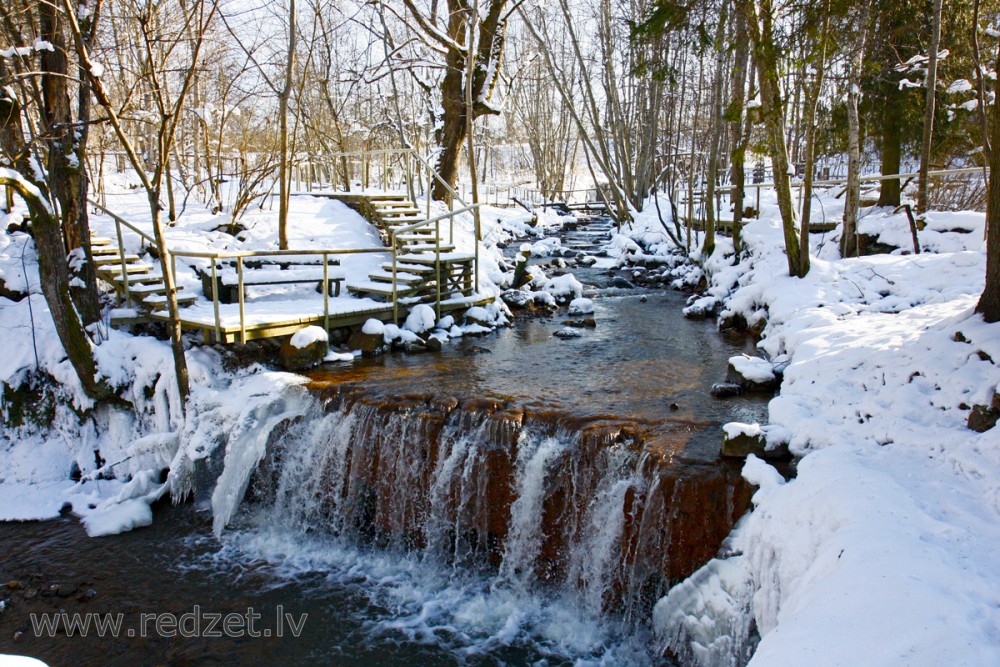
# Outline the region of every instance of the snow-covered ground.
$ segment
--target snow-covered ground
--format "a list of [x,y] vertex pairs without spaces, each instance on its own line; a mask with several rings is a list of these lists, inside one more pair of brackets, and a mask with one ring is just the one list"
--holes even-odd
[[[768,464],[751,456],[743,475],[758,487],[752,512],[738,525],[721,554],[657,604],[655,619],[660,641],[674,653],[704,665],[741,664],[760,637],[751,665],[1000,665],[1000,572],[994,560],[1000,544],[1000,428],[980,434],[966,428],[971,405],[989,404],[1000,380],[1000,325],[987,325],[973,312],[985,280],[984,214],[932,212],[919,240],[925,252],[838,259],[836,232],[813,235],[813,267],[805,279],[788,278],[777,210],[765,193],[761,219],[744,228],[745,254],[734,258],[730,239],[720,239],[715,253],[701,262],[708,281],[703,298],[726,319],[738,314],[750,325],[764,325],[760,354],[787,364],[779,395],[770,402],[770,421],[790,432],[792,453],[801,458],[795,478],[787,482]],[[626,239],[615,240],[622,254],[642,254],[635,241],[657,255],[672,253],[653,210],[642,214]],[[905,216],[870,208],[859,225],[860,231],[905,249],[912,247]],[[666,273],[679,284],[696,284],[703,269],[681,266]],[[840,201],[827,196],[820,202],[827,219],[840,216]]]
[[[158,470],[192,464],[192,457],[207,456],[237,425],[253,423],[259,411],[271,408],[275,392],[302,379],[256,366],[236,371],[224,371],[220,353],[211,348],[188,345],[187,355],[192,389],[185,420],[182,414],[168,342],[113,329],[105,323],[97,328],[95,353],[100,374],[134,409],[126,410],[96,405],[87,398],[56,334],[39,284],[37,260],[32,239],[22,232],[0,232],[0,279],[9,292],[29,295],[17,301],[0,296],[0,329],[3,333],[4,353],[0,357],[0,393],[19,391],[35,411],[48,410],[41,420],[51,424],[43,428],[29,420],[0,429],[0,520],[28,520],[55,517],[67,503],[82,517],[90,535],[102,535],[147,524],[151,519],[149,505],[179,482],[157,478]],[[234,236],[217,229],[229,221],[229,213],[213,214],[202,206],[190,203],[167,233],[168,245],[174,250],[277,250],[276,212],[270,205],[250,209],[240,221],[245,229]],[[355,212],[337,201],[309,196],[293,196],[289,220],[289,246],[295,249],[381,247],[378,231]],[[544,228],[559,224],[558,216],[541,210],[535,226],[525,210],[482,207],[483,240],[480,249],[480,294],[497,295],[505,275],[499,243],[526,236],[544,236]],[[129,185],[127,176],[109,175],[108,209],[151,234],[150,217],[145,195]],[[443,339],[489,330],[482,323],[503,323],[505,309],[500,302],[475,310],[476,322],[460,324],[451,316],[418,331]],[[297,309],[296,301],[318,298],[311,286],[250,291],[247,314],[253,316],[255,304],[273,314],[277,308]],[[348,281],[365,279],[389,253],[343,255],[341,270]],[[192,267],[200,260],[179,259],[178,283],[200,299],[192,308],[212,308]],[[454,225],[457,251],[472,252],[474,242],[472,216],[465,215]],[[93,234],[116,239],[116,229],[112,218],[91,212]],[[125,245],[130,252],[140,252],[141,236],[123,227]],[[0,230],[20,222],[25,210],[20,207],[0,218]],[[335,308],[355,308],[368,300],[344,296],[330,301]],[[391,338],[416,340],[414,331],[389,325]],[[348,351],[331,353],[329,360],[350,361],[355,356]]]

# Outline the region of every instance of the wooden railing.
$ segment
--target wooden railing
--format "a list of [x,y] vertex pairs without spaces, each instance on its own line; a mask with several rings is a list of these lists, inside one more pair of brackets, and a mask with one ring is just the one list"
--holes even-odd
[[329,331],[329,265],[329,256],[370,253],[385,253],[389,249],[382,247],[376,248],[342,249],[277,250],[269,251],[216,251],[208,252],[186,251],[175,251],[171,253],[172,258],[183,257],[209,260],[211,267],[211,287],[216,340],[221,340],[221,326],[218,271],[221,260],[236,261],[238,298],[240,326],[240,343],[246,343],[245,287],[244,276],[244,262],[249,258],[263,258],[305,256],[320,256],[323,271],[322,282],[322,292],[324,307],[323,317],[325,330]]
[[[392,250],[392,283],[393,321],[398,325],[398,285],[397,281],[399,245],[396,240],[398,235],[416,230],[433,228],[435,233],[435,290],[436,294],[435,303],[435,313],[439,320],[441,316],[441,250],[441,222],[447,219],[449,232],[448,245],[454,245],[454,223],[457,216],[467,213],[474,213],[480,204],[474,204],[460,209],[450,211],[426,220],[395,229],[390,232],[390,246]],[[479,244],[477,240],[474,244],[474,259],[472,269],[474,281],[474,292],[478,293],[479,288],[478,275]]]

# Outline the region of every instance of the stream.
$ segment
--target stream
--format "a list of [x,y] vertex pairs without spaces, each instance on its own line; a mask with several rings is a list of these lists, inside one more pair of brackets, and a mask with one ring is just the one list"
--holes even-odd
[[[0,525],[0,591],[8,609],[0,613],[0,652],[31,655],[54,664],[264,663],[480,665],[664,664],[649,635],[648,612],[657,598],[713,555],[749,502],[749,489],[739,476],[739,464],[718,460],[723,422],[765,420],[766,397],[740,397],[723,401],[709,397],[710,386],[724,377],[729,356],[753,350],[749,340],[719,334],[711,323],[683,319],[684,295],[662,290],[608,288],[613,273],[600,262],[594,267],[569,267],[595,301],[595,326],[568,340],[552,336],[568,317],[565,311],[516,317],[512,325],[493,334],[451,341],[440,354],[391,354],[310,372],[307,407],[301,415],[271,427],[266,455],[254,471],[247,495],[220,536],[214,535],[207,493],[181,506],[155,505],[153,526],[123,534],[90,540],[72,515],[46,522]],[[60,612],[120,614],[133,636],[36,638],[28,613]],[[248,616],[259,613],[254,637],[244,623],[242,636],[182,636],[141,628],[141,614]],[[581,227],[558,234],[565,248],[596,254],[612,227],[602,218],[581,218]]]

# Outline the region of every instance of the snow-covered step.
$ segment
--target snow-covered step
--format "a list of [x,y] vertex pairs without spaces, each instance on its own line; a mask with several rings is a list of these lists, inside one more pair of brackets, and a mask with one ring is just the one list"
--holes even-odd
[[[391,297],[394,291],[392,283],[379,282],[373,281],[358,281],[347,284],[347,289],[352,292],[368,294],[376,294]],[[395,289],[397,296],[404,295],[412,295],[418,292],[423,286],[414,287],[402,285],[398,285]]]
[[[135,262],[126,265],[125,269],[127,274],[149,273],[154,267],[148,263]],[[120,276],[122,272],[122,268],[120,263],[112,263],[98,267],[99,273],[114,276]]]
[[[397,283],[409,285],[424,283],[428,278],[427,276],[419,275],[412,273],[396,271],[395,278]],[[385,271],[377,271],[369,274],[370,280],[377,282],[392,282],[393,278],[393,274],[391,270]]]
[[[94,264],[100,266],[114,264],[121,264],[122,258],[116,251],[113,255],[94,256]],[[140,258],[138,255],[132,255],[130,254],[125,256],[125,262],[128,264],[139,262]]]
[[[399,262],[396,265],[397,272],[404,272],[412,274],[430,274],[434,272],[434,267],[418,264],[410,264]],[[381,269],[388,272],[391,272],[393,266],[391,262],[380,264]]]
[[432,252],[439,251],[442,253],[449,253],[455,249],[455,245],[445,244],[438,245],[434,244],[420,243],[411,245],[408,244],[403,246],[403,251],[409,256],[410,253]]
[[452,263],[471,262],[475,260],[475,255],[471,253],[453,252],[442,252],[438,258],[433,254],[405,254],[397,257],[398,262],[413,264],[425,264],[433,265],[438,259],[443,263]]
[[[142,303],[154,310],[163,310],[167,308],[166,294],[153,294],[143,298]],[[197,301],[197,296],[193,294],[180,295],[178,294],[176,298],[179,307],[184,307],[192,304]]]
[[[410,242],[416,242],[418,243],[429,242],[433,244],[435,237],[433,231],[428,229],[429,233],[419,233],[421,234],[409,233],[399,234],[395,236],[396,240],[403,243]],[[417,232],[422,230],[413,230]]]
[[98,247],[111,246],[113,241],[109,238],[103,237],[99,237],[91,236],[91,247]]
[[[165,286],[162,281],[158,279],[157,282],[141,283],[134,285],[130,285],[130,293],[134,295],[144,295],[163,294],[166,290]],[[178,292],[184,289],[183,285],[175,288]]]
[[[156,272],[137,273],[128,275],[128,282],[131,290],[133,285],[152,284],[162,284],[162,273]],[[114,276],[112,280],[116,285],[121,286],[123,283],[120,272]],[[102,275],[101,277],[107,280],[107,276]]]
[[91,252],[94,257],[111,255],[118,256],[119,252],[118,248],[110,245],[99,245],[97,246],[92,246]]

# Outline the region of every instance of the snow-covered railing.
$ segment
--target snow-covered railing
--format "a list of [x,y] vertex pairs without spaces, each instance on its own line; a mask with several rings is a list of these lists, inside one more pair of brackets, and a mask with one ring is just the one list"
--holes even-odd
[[[276,258],[319,257],[322,267],[322,292],[324,307],[323,315],[324,327],[329,330],[330,311],[329,306],[329,262],[330,256],[369,253],[385,253],[388,249],[384,247],[373,248],[284,250],[262,251],[171,251],[171,258],[174,263],[177,257],[209,260],[210,264],[211,287],[216,340],[222,340],[219,291],[219,266],[222,261],[235,261],[236,265],[240,328],[240,343],[246,343],[245,287],[244,264],[246,259]],[[307,282],[313,282],[311,277]]]
[[[441,224],[444,220],[448,220],[449,235],[448,240],[448,246],[454,246],[454,223],[457,216],[467,213],[474,213],[481,204],[475,204],[459,209],[450,211],[423,221],[390,230],[390,246],[392,250],[392,285],[393,319],[394,323],[398,323],[398,304],[399,306],[397,277],[398,271],[398,249],[397,236],[420,229],[434,229],[435,249],[434,249],[436,273],[435,277],[436,289],[435,310],[438,320],[441,316],[441,289],[442,285],[441,274]],[[474,281],[474,292],[478,293],[479,285],[478,279],[479,261],[479,243],[477,238],[474,244],[474,257],[472,270]]]
[[[127,278],[127,254],[125,250],[124,241],[123,226],[136,234],[147,244],[151,247],[156,247],[155,238],[148,233],[94,201],[88,200],[91,205],[113,219],[115,223],[117,244],[119,253],[125,303],[129,304],[131,300],[129,280]],[[172,269],[176,275],[176,264],[172,263]]]

